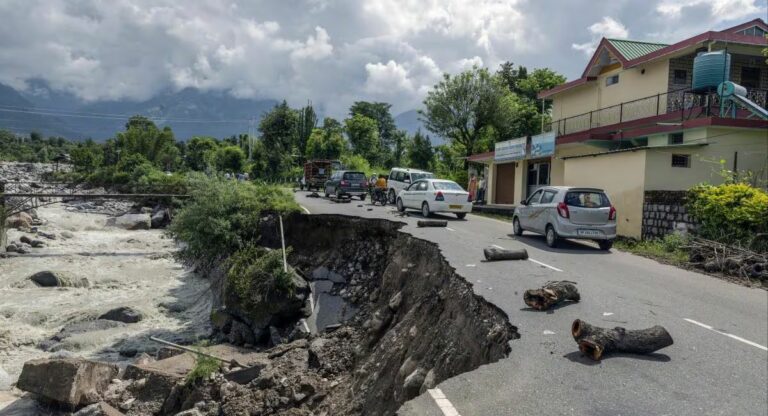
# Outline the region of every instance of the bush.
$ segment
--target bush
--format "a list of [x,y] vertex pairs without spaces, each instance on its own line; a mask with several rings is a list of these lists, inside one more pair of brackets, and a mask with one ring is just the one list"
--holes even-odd
[[[221,368],[221,362],[214,358],[199,353],[195,355],[195,366],[186,377],[186,383],[190,384],[207,379]],[[203,347],[207,346],[207,341],[197,346],[198,352],[202,352]]]
[[183,241],[185,245],[178,254],[179,258],[188,264],[196,264],[205,269],[209,269],[218,262],[259,239],[259,226],[263,212],[277,212],[282,213],[295,212],[300,209],[291,195],[279,187],[263,185],[255,185],[251,183],[208,178],[203,175],[198,174],[191,177],[189,181],[190,197],[183,208],[178,212],[169,228],[169,232],[176,240]]
[[689,190],[687,205],[689,213],[693,215],[700,225],[697,233],[703,237],[729,244],[736,244],[759,251],[768,251],[768,194],[763,190],[744,184],[724,184],[719,186],[705,185],[700,185]]
[[[249,245],[233,254],[228,261],[230,267],[227,275],[229,284],[248,311],[253,311],[260,305],[272,298],[272,295],[292,295],[295,288],[291,271],[284,271],[282,250],[270,250],[254,245]],[[290,252],[288,248],[286,255]]]

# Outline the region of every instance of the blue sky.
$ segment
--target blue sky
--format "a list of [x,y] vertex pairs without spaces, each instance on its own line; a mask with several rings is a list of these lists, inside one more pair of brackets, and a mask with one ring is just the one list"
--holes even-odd
[[391,101],[396,112],[418,107],[427,90],[446,72],[453,73],[476,64],[496,69],[501,62],[510,61],[530,67],[550,67],[572,79],[579,75],[597,41],[603,36],[665,42],[673,42],[705,31],[723,28],[766,15],[765,0],[656,0],[636,1],[568,0],[258,0],[254,1],[212,0],[109,0],[4,0],[0,2],[0,82],[23,90],[30,79],[45,79],[53,88],[72,92],[84,100],[144,100],[162,91],[191,87],[224,91],[239,97],[284,99],[297,106],[311,100],[332,115],[344,114],[352,101],[360,99]]

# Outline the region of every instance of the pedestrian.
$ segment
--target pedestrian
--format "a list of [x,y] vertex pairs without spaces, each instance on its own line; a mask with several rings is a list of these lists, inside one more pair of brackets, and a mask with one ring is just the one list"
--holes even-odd
[[474,202],[476,196],[477,190],[477,180],[476,175],[472,172],[471,178],[468,185],[469,199]]
[[484,204],[485,200],[486,188],[487,182],[486,182],[484,174],[481,174],[480,177],[478,188],[478,192],[477,203],[480,204]]

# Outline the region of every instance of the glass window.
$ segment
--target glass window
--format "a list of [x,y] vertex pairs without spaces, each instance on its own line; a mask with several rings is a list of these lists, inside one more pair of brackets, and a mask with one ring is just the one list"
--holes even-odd
[[673,133],[668,135],[668,144],[672,145],[677,144],[682,144],[683,142],[683,134],[684,133],[681,132],[677,133]]
[[610,86],[618,83],[619,81],[619,76],[617,73],[616,75],[610,76],[606,78],[606,86]]
[[552,203],[557,192],[548,190],[544,192],[540,202],[541,204],[545,204]]
[[437,182],[433,182],[433,187],[437,190],[465,191],[464,190],[461,186],[454,182],[446,181],[435,181]]
[[759,88],[760,84],[760,68],[752,67],[741,67],[741,79],[739,84],[747,88]]
[[575,191],[573,192],[567,192],[565,199],[565,203],[570,206],[586,208],[597,208],[608,207],[610,206],[610,202],[605,194],[601,192],[587,191]]
[[671,167],[689,168],[690,166],[690,155],[677,154],[673,154],[672,157]]
[[361,182],[365,181],[365,176],[363,172],[345,172],[343,176],[343,179],[351,181],[356,181]]
[[673,83],[678,84],[687,84],[687,70],[683,70],[677,69],[673,71]]
[[417,191],[426,191],[428,187],[428,183],[425,181],[420,181],[422,182],[417,182],[418,184]]
[[429,179],[434,178],[434,174],[425,172],[424,173],[420,173],[414,172],[415,173],[411,173],[411,176],[414,181],[422,179]]
[[403,182],[405,178],[406,173],[402,171],[398,171],[400,172],[397,172],[396,181]]
[[528,205],[535,205],[539,204],[539,201],[542,194],[542,190],[538,190],[527,200]]

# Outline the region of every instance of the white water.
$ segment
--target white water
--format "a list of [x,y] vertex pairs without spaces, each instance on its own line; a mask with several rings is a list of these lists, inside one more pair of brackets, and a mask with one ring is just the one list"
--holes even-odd
[[[38,238],[48,243],[44,249],[32,249],[30,254],[0,260],[0,367],[15,382],[25,361],[51,355],[35,347],[40,341],[50,338],[67,323],[92,319],[115,307],[130,306],[142,311],[145,317],[141,322],[118,328],[87,333],[66,340],[65,349],[77,355],[104,360],[121,362],[132,361],[117,354],[123,344],[142,351],[152,351],[158,346],[147,338],[152,334],[170,339],[191,341],[209,333],[209,282],[186,270],[170,256],[176,246],[158,230],[129,231],[105,226],[107,216],[68,211],[61,203],[38,209],[39,216],[48,222],[38,229],[58,235],[56,240],[49,240],[29,234],[30,238]],[[39,288],[27,280],[29,276],[42,270],[60,270],[90,280],[89,288]],[[18,241],[23,232],[9,230],[9,242]],[[63,239],[61,233],[66,229],[75,235],[70,239]]]

